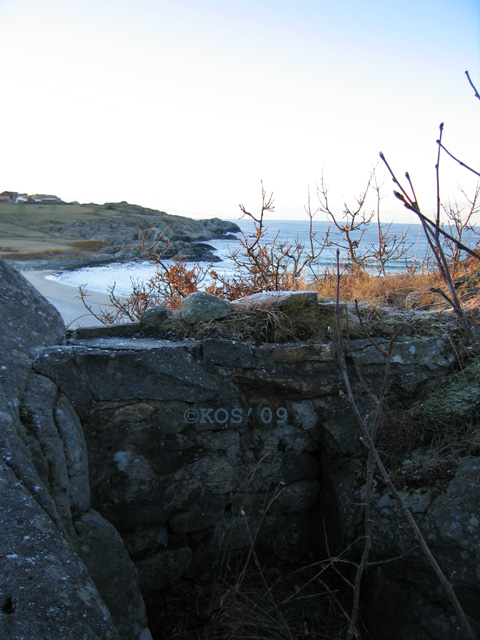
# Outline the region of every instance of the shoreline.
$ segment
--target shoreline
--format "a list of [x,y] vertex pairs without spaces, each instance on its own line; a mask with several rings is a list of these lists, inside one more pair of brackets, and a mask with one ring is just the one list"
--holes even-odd
[[[55,271],[49,270],[28,270],[23,268],[18,269],[23,276],[58,310],[62,317],[67,328],[103,326],[102,323],[89,313],[81,301],[77,287],[58,282],[46,278],[55,274]],[[94,291],[88,293],[87,303],[92,306],[92,310],[97,313],[106,308],[111,307],[108,294]]]

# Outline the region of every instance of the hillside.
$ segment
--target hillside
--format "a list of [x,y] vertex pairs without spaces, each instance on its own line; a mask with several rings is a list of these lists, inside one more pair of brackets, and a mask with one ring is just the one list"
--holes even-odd
[[188,260],[203,261],[217,260],[212,247],[203,241],[225,237],[230,233],[237,233],[241,229],[234,223],[214,218],[206,220],[196,220],[126,203],[86,204],[16,204],[12,202],[0,202],[0,257],[15,261],[28,261],[29,268],[68,268],[88,264],[98,264],[108,262],[143,259],[141,236],[148,236],[147,246],[163,235],[156,246],[159,251],[166,250],[165,257],[182,256]]

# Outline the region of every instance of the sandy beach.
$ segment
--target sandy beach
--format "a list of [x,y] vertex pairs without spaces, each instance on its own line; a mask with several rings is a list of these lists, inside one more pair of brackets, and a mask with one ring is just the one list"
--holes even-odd
[[[102,324],[92,315],[85,308],[79,296],[78,288],[60,283],[46,278],[53,273],[49,271],[22,271],[23,276],[48,300],[56,307],[62,316],[67,328],[71,328],[93,326],[98,326]],[[110,306],[108,294],[93,291],[88,294],[87,301],[96,313],[100,310]]]

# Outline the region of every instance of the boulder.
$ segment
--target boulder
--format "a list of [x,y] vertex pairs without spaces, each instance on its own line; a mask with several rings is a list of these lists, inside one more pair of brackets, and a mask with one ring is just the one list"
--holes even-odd
[[[25,638],[34,639],[64,640],[68,638],[96,640],[120,640],[109,613],[83,563],[73,550],[68,539],[43,507],[35,493],[35,486],[30,489],[20,479],[9,461],[0,460],[0,526],[2,533],[0,537],[0,637],[7,639]],[[41,493],[41,483],[39,479],[37,493]]]
[[147,310],[143,313],[140,319],[140,324],[142,328],[157,328],[162,326],[165,322],[168,316],[169,312],[167,308],[161,306],[157,306]]
[[318,303],[318,294],[314,291],[268,291],[254,294],[239,299],[232,302],[233,307],[240,309],[246,305],[250,308],[258,306],[271,306],[282,309],[286,309],[297,305],[305,307],[316,307]]
[[[135,576],[136,572],[119,536],[107,522],[101,528],[90,510],[90,489],[86,446],[79,417],[67,397],[50,377],[32,371],[32,362],[42,348],[57,348],[65,341],[65,329],[60,314],[15,269],[0,259],[0,310],[2,322],[0,337],[0,532],[0,637],[9,639],[20,638],[63,640],[67,637],[94,640],[135,640],[149,637],[144,606]],[[82,545],[92,552],[83,554],[87,560],[97,556],[95,571],[90,573],[79,554]],[[72,387],[81,389],[78,368],[71,371]],[[104,563],[106,548],[115,549],[116,562]],[[91,521],[96,522],[96,535],[92,534]],[[121,585],[112,597],[113,587]]]
[[191,294],[182,300],[181,313],[182,320],[188,324],[192,324],[225,318],[229,316],[232,310],[232,306],[228,301],[202,291],[198,291]]
[[[0,635],[5,638],[44,638],[59,640],[69,637],[113,640],[119,638],[110,615],[84,565],[75,552],[69,537],[73,532],[69,510],[68,466],[74,475],[83,472],[73,458],[67,466],[64,451],[57,460],[62,444],[54,425],[55,397],[51,382],[45,378],[33,390],[30,376],[31,361],[38,347],[64,342],[65,329],[60,314],[12,267],[0,259],[0,308],[2,316],[2,330],[0,338],[0,529],[3,533],[0,537]],[[67,430],[67,406],[62,402],[60,422],[63,430]],[[27,404],[32,411],[25,412],[24,395],[29,397]],[[50,493],[50,479],[55,485],[54,495]],[[47,402],[42,408],[42,399]]]
[[0,280],[1,284],[0,295],[2,326],[0,334],[0,381],[9,399],[13,402],[19,398],[25,387],[30,367],[30,359],[38,347],[63,343],[65,339],[65,327],[59,312],[17,271],[4,260],[0,258]]
[[114,621],[116,629],[120,637],[126,640],[138,637],[146,627],[146,617],[145,606],[140,591],[137,571],[128,554],[122,539],[114,526],[92,509],[87,513],[82,515],[78,525],[81,537],[80,555]]
[[70,537],[74,536],[72,509],[87,510],[90,502],[87,455],[83,433],[79,420],[65,396],[61,396],[61,404],[57,402],[58,389],[54,382],[43,376],[33,374],[29,378],[26,390],[21,402],[21,436],[40,479],[55,503],[56,510],[65,529]]

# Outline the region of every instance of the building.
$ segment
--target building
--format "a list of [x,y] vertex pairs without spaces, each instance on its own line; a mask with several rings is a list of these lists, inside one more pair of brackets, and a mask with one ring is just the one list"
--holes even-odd
[[1,193],[0,194],[0,202],[2,202],[15,201],[19,194],[16,192],[5,191]]
[[26,193],[13,192],[9,191],[0,192],[0,202],[5,202],[26,203],[30,204],[34,203],[39,204],[62,204],[63,202],[60,198],[54,195],[40,194],[27,195]]
[[47,204],[60,203],[63,201],[61,199],[54,195],[38,194],[34,194],[29,196],[29,200],[30,200],[35,203],[43,203]]

